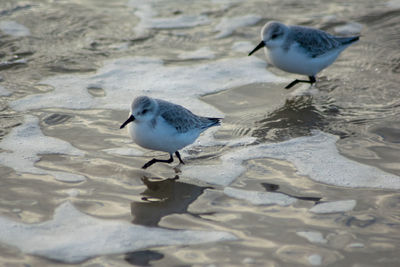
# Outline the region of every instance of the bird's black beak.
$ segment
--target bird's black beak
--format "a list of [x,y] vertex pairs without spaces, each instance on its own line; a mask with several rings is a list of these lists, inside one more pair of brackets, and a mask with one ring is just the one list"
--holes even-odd
[[250,56],[255,52],[261,48],[263,48],[265,45],[264,41],[262,41],[247,55]]
[[120,127],[120,129],[124,128],[127,124],[135,120],[135,118],[132,114]]

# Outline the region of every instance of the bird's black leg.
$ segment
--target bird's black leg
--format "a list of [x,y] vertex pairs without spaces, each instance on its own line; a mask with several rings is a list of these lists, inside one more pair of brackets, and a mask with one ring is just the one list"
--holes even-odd
[[155,163],[157,162],[172,163],[173,161],[173,156],[174,155],[170,154],[170,158],[167,160],[158,159],[154,158],[145,164],[144,164],[142,168],[145,169],[149,167]]
[[181,158],[180,154],[177,150],[175,153],[175,154],[179,160],[181,162],[179,163],[185,164]]
[[316,80],[315,76],[309,76],[309,80],[299,80],[297,79],[292,82],[285,87],[285,89],[289,89],[295,85],[300,82],[308,83],[312,84],[316,82]]

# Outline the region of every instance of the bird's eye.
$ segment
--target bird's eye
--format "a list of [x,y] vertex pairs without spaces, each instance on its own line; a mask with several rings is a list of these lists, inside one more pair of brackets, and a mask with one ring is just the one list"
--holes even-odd
[[147,113],[148,110],[146,109],[145,108],[142,112],[143,115]]
[[273,35],[272,33],[271,39],[274,39],[278,37],[278,34],[274,33]]

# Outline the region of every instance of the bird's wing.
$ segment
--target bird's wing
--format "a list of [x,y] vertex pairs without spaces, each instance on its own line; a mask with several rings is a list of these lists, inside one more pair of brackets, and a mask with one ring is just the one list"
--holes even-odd
[[184,133],[196,128],[201,128],[202,124],[202,117],[197,116],[187,109],[179,105],[174,104],[166,101],[158,100],[159,105],[160,109],[160,116],[169,124],[173,127],[180,133]]
[[290,38],[298,44],[300,48],[304,50],[309,56],[315,58],[342,46],[342,44],[336,37],[329,34],[321,30],[306,27],[298,26],[292,26],[292,35]]

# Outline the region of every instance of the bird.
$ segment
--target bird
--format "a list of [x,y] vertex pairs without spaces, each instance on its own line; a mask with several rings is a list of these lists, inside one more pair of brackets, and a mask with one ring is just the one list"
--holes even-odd
[[352,44],[359,40],[359,36],[342,37],[334,36],[324,31],[314,28],[294,25],[288,26],[280,22],[274,21],[270,21],[265,24],[261,31],[261,37],[262,41],[249,53],[249,56],[261,48],[265,47],[266,56],[273,65],[278,68],[287,72],[292,73],[307,75],[310,80],[302,80],[296,79],[284,88],[289,89],[300,82],[312,84],[316,82],[315,76],[322,70],[332,64],[343,50]]
[[142,166],[143,170],[157,162],[172,163],[174,152],[180,163],[184,163],[178,150],[194,142],[203,131],[213,126],[219,126],[221,118],[214,118],[198,116],[194,114],[189,110],[184,107],[167,101],[146,96],[138,96],[132,102],[128,119],[120,126],[120,130],[130,123],[129,132],[134,142],[140,146],[148,149],[166,152],[171,156],[168,160],[154,158]]

